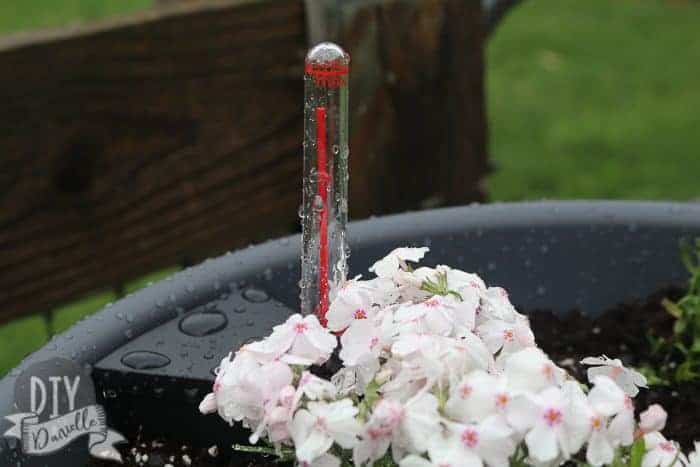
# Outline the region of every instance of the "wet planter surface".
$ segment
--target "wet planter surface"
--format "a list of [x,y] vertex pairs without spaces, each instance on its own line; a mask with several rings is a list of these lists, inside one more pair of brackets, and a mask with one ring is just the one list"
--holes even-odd
[[[687,204],[618,202],[544,202],[465,207],[406,214],[352,223],[349,230],[352,253],[350,264],[351,274],[365,274],[370,264],[398,245],[430,246],[425,265],[447,264],[480,274],[489,284],[505,286],[517,308],[530,314],[539,344],[569,371],[581,371],[560,360],[607,353],[633,364],[645,363],[645,331],[652,327],[661,333],[671,325],[657,304],[663,296],[676,297],[688,277],[677,255],[680,238],[700,236],[700,206]],[[73,361],[92,375],[99,404],[105,407],[109,426],[127,436],[129,443],[119,447],[128,465],[244,465],[266,461],[238,455],[233,460],[229,448],[232,442],[245,440],[245,433],[229,427],[217,416],[200,416],[196,406],[210,388],[216,365],[231,349],[268,334],[272,327],[298,308],[299,236],[276,240],[207,261],[126,298],[84,320],[34,354],[0,382],[0,434],[11,427],[3,416],[16,413],[15,383],[32,364],[59,357]],[[669,419],[680,424],[668,434],[686,442],[682,433],[691,423],[683,408],[697,414],[698,408],[690,396],[697,388],[678,388],[674,394],[659,388],[639,396],[649,400],[676,398],[678,404],[665,402],[671,410]],[[0,466],[17,460],[18,442],[0,438]]]

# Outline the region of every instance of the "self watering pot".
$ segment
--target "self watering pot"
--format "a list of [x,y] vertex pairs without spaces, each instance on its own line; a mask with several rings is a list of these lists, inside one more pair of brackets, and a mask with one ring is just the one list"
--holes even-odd
[[[114,303],[57,336],[0,381],[0,434],[11,430],[13,422],[4,417],[27,412],[26,396],[32,389],[28,378],[33,371],[50,372],[49,362],[73,362],[95,390],[94,404],[103,408],[109,428],[125,435],[154,433],[196,445],[227,444],[246,435],[238,429],[229,427],[218,416],[204,417],[196,410],[200,400],[210,389],[218,362],[231,350],[270,333],[271,328],[299,309],[300,237],[293,235],[208,260]],[[700,206],[694,204],[622,202],[541,202],[462,207],[396,215],[351,223],[349,227],[350,275],[364,274],[372,263],[398,245],[428,246],[431,250],[423,264],[446,264],[479,274],[490,284],[506,287],[515,306],[525,309],[549,309],[561,314],[576,309],[595,314],[622,302],[643,298],[665,286],[682,286],[688,276],[677,256],[680,238],[700,236]],[[86,461],[88,437],[81,437],[52,455],[65,457],[66,466]],[[22,447],[17,437],[6,436],[0,440],[0,466],[15,462]]]

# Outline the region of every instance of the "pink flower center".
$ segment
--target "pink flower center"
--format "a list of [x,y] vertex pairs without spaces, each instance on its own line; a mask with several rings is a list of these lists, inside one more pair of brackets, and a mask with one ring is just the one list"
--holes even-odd
[[357,309],[354,313],[354,318],[357,319],[365,319],[367,318],[367,314],[365,310],[363,309]]
[[504,340],[508,342],[513,342],[514,338],[514,331],[511,329],[506,329],[505,331],[504,329],[503,336]]
[[378,344],[379,340],[379,338],[375,336],[370,341],[370,349],[372,349]]
[[437,297],[433,297],[425,302],[425,304],[427,307],[434,308],[439,306],[440,304],[440,302],[438,298]]
[[610,373],[612,378],[617,378],[623,371],[623,369],[619,367],[611,367],[610,369]]
[[544,412],[543,417],[545,421],[549,427],[553,427],[557,426],[562,423],[563,417],[562,413],[559,409],[553,408],[549,408]]
[[500,393],[496,395],[496,406],[500,409],[504,409],[507,405],[509,401],[509,397],[508,394],[504,393]]
[[315,428],[322,431],[326,431],[327,427],[325,418],[321,417],[317,417],[315,422],[314,425]]
[[668,441],[666,441],[659,444],[660,449],[667,452],[674,453],[675,453],[676,449],[672,442]]
[[298,323],[294,326],[294,329],[297,334],[302,334],[308,329],[308,325],[306,323],[302,322]]
[[463,384],[459,389],[460,398],[465,399],[471,395],[473,391],[472,387],[466,384]]
[[462,442],[465,446],[469,448],[473,448],[477,446],[479,440],[479,436],[475,429],[470,428],[466,428],[462,433],[461,438]]

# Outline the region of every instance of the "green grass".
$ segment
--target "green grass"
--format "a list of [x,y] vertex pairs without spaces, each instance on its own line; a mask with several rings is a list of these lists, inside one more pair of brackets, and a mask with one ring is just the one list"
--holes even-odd
[[105,18],[106,17],[124,14],[146,8],[153,4],[153,0],[5,0],[0,3],[0,33],[6,33],[41,28],[50,28]]
[[496,31],[487,48],[487,106],[489,115],[491,155],[498,169],[488,180],[489,192],[493,200],[511,200],[553,198],[688,199],[700,197],[700,42],[700,2],[677,0],[525,0]]
[[[491,154],[499,169],[487,179],[491,200],[563,198],[699,199],[700,147],[700,33],[700,2],[675,0],[527,0],[503,22],[487,47],[487,99],[489,115]],[[40,27],[53,27],[128,12],[151,5],[151,0],[11,0],[0,3],[0,33]],[[46,340],[46,330],[41,317],[31,317],[0,327],[0,376]],[[55,328],[58,332],[117,297],[112,293],[100,293],[56,310]],[[129,292],[174,271],[167,270],[127,286]]]

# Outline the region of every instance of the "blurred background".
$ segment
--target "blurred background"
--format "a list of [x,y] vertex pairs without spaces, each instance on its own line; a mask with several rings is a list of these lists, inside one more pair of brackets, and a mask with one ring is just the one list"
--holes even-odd
[[331,32],[353,53],[351,218],[463,203],[551,199],[700,200],[700,2],[693,0],[526,0],[517,2],[432,0],[409,2],[390,0],[369,10],[347,6],[319,11],[315,2],[99,0],[10,0],[0,3],[0,152],[0,377],[54,334],[120,297],[211,255],[295,230],[301,167],[301,62],[311,36]]

